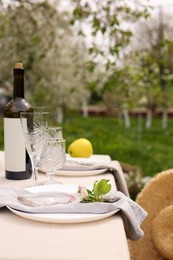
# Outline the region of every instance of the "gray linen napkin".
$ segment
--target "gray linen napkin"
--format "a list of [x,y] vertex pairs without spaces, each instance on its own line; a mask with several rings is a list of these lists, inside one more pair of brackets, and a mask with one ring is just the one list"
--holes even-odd
[[72,170],[76,171],[81,170],[93,170],[102,169],[106,169],[114,175],[115,180],[117,187],[118,190],[122,192],[127,196],[129,196],[129,194],[125,180],[123,172],[121,166],[119,162],[115,160],[113,160],[109,162],[101,162],[87,163],[87,161],[83,161],[79,159],[78,161],[69,161],[67,160],[62,170]]
[[[7,206],[19,210],[30,213],[81,213],[79,214],[86,213],[96,213],[101,214],[110,212],[114,211],[115,213],[121,211],[126,233],[128,238],[132,240],[136,240],[141,238],[144,234],[140,226],[141,224],[147,216],[147,214],[142,207],[141,207],[136,203],[126,196],[121,192],[117,191],[113,193],[116,197],[117,201],[113,203],[98,202],[88,203],[77,203],[59,204],[48,206],[29,207],[18,202],[17,197],[20,196],[30,197],[34,197],[33,193],[31,193],[25,190],[21,189],[0,186],[0,207]],[[57,198],[60,194],[62,197],[62,193],[57,192]],[[39,194],[35,194],[36,197]]]

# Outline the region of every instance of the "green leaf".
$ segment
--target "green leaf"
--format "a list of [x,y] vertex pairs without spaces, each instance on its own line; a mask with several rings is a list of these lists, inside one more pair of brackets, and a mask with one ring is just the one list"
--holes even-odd
[[98,192],[98,181],[95,181],[94,184],[92,192],[97,196]]
[[109,180],[103,179],[98,182],[97,180],[94,184],[93,189],[94,190],[92,190],[95,196],[98,198],[99,196],[107,194],[111,189],[111,184],[108,184]]
[[69,21],[70,25],[74,25],[75,23],[75,19],[72,19]]
[[100,195],[104,195],[108,193],[111,189],[111,184],[108,184],[109,180],[103,179],[97,184],[97,193]]
[[106,31],[106,26],[103,26],[101,29],[102,34],[104,34]]

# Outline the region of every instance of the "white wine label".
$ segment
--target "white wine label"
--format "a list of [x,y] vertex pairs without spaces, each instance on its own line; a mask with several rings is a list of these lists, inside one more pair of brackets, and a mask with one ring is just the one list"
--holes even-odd
[[4,118],[4,138],[5,158],[5,170],[18,172],[27,170],[26,169],[25,158],[26,155],[25,150],[25,144],[20,122],[20,118]]

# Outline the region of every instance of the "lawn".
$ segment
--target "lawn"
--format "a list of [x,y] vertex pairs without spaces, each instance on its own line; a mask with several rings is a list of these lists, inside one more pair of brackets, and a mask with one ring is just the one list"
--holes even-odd
[[116,118],[106,117],[93,117],[83,118],[79,116],[74,117],[67,117],[64,122],[63,126],[64,130],[64,136],[67,141],[67,146],[74,140],[77,138],[82,137],[88,138],[92,143],[94,148],[94,153],[99,154],[109,154],[111,158],[123,162],[137,166],[141,168],[144,176],[152,176],[161,171],[173,167],[173,119],[169,118],[169,125],[167,129],[161,129],[161,119],[157,118],[153,120],[153,125],[151,129],[146,129],[144,118],[142,122],[142,130],[139,131],[138,122],[138,118],[133,118],[131,127],[127,129],[123,124],[120,124]]
[[[142,122],[142,131],[139,132],[138,122],[137,118],[132,118],[132,126],[129,128],[125,128],[124,125],[118,122],[117,118],[107,117],[92,117],[84,118],[78,115],[66,116],[63,125],[64,137],[67,143],[67,147],[74,139],[81,137],[88,138],[92,142],[94,149],[94,153],[99,154],[109,154],[111,158],[123,162],[140,167],[144,176],[152,176],[161,171],[173,167],[173,119],[170,117],[168,128],[163,130],[161,127],[161,119],[158,118],[154,119],[153,124],[151,129],[145,129],[144,118]],[[3,121],[0,117],[0,149],[3,149]]]

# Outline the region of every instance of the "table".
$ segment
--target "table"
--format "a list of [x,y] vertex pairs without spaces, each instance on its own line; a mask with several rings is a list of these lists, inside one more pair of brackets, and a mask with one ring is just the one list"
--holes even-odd
[[[106,219],[88,223],[70,224],[61,224],[43,223],[25,219],[10,212],[7,208],[0,208],[0,260],[63,260],[130,260],[130,255],[122,219],[119,213],[112,216]],[[113,189],[116,189],[113,175],[110,172],[96,176],[78,177],[67,177],[57,176],[58,180],[68,184],[92,185],[95,180],[99,180],[105,177],[110,180]],[[1,151],[0,156],[0,185],[4,185],[14,187],[27,187],[32,186],[32,179],[19,181],[9,180],[4,178],[3,154]],[[99,155],[97,157],[101,158],[105,161],[111,159],[107,156]],[[40,174],[38,178],[43,179],[43,174]]]

